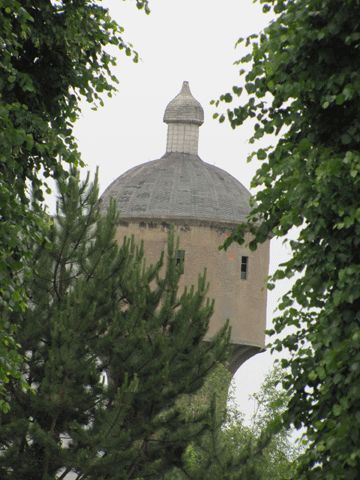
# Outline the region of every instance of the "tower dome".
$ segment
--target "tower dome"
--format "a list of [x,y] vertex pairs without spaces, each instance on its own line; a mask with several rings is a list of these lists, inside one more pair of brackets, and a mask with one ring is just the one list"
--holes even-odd
[[200,104],[191,94],[188,82],[184,82],[181,91],[167,106],[164,115],[164,122],[168,124],[167,151],[162,158],[139,165],[129,170],[119,177],[107,188],[102,196],[103,205],[108,206],[111,197],[115,200],[122,218],[130,219],[187,220],[194,222],[221,223],[235,225],[244,221],[249,211],[250,194],[244,186],[227,172],[200,159],[197,153],[198,134],[199,126],[203,123],[204,113]]
[[260,245],[255,253],[245,246],[233,245],[225,252],[218,249],[234,227],[244,221],[250,210],[249,205],[250,194],[244,186],[227,172],[203,161],[198,155],[199,129],[204,120],[204,113],[200,104],[191,94],[188,82],[184,82],[181,91],[166,107],[164,121],[168,126],[166,152],[161,158],[134,167],[113,181],[101,197],[102,208],[106,208],[113,198],[120,213],[120,220],[117,230],[117,239],[122,242],[123,237],[132,235],[143,241],[146,259],[150,263],[156,262],[166,247],[168,228],[173,228],[182,248],[175,253],[183,269],[179,284],[180,289],[197,282],[198,276],[206,267],[209,284],[209,297],[215,299],[215,308],[206,337],[211,339],[229,318],[231,327],[231,342],[233,346],[229,369],[233,372],[248,358],[264,349],[265,341],[266,295],[265,280],[268,274],[269,256],[269,242]]
[[115,200],[122,219],[140,219],[178,221],[189,221],[201,223],[221,223],[235,225],[244,221],[249,211],[249,193],[244,186],[224,170],[204,162],[198,156],[174,152],[165,154],[162,158],[135,167],[121,175],[107,188],[102,196],[102,201],[106,207],[112,197]]

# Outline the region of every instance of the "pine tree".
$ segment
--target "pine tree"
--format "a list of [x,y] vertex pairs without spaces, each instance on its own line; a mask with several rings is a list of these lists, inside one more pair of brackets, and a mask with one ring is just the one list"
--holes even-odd
[[174,258],[174,238],[169,237],[167,258],[161,257],[155,265],[147,265],[142,248],[131,238],[118,245],[114,238],[118,217],[113,204],[104,216],[99,207],[97,182],[80,182],[77,172],[72,172],[68,180],[59,182],[59,196],[56,215],[50,219],[49,239],[33,251],[33,279],[24,285],[30,300],[29,308],[22,314],[14,313],[10,320],[20,326],[16,339],[24,359],[22,366],[23,380],[29,383],[31,390],[24,390],[20,382],[13,379],[5,386],[11,410],[0,415],[0,479],[5,480],[47,480],[73,478],[84,480],[159,478],[172,467],[178,465],[186,446],[205,431],[204,412],[190,419],[181,412],[178,401],[183,395],[196,392],[202,385],[206,376],[226,354],[229,334],[227,326],[210,342],[203,341],[213,309],[213,303],[206,299],[207,286],[204,274],[200,275],[197,288],[191,287],[179,294],[178,289],[179,271]]

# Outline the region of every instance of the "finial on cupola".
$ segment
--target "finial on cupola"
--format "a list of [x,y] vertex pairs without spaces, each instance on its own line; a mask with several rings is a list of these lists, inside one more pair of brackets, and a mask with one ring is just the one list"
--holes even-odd
[[199,127],[204,123],[204,112],[202,107],[198,101],[192,96],[188,82],[184,81],[180,92],[166,107],[163,121],[168,124],[167,145],[166,152],[177,152],[198,155],[198,147]]

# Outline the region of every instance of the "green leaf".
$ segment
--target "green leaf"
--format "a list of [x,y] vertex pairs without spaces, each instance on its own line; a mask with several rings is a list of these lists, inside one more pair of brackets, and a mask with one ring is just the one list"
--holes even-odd
[[265,160],[267,157],[266,151],[263,149],[259,149],[257,152],[257,158],[260,160]]

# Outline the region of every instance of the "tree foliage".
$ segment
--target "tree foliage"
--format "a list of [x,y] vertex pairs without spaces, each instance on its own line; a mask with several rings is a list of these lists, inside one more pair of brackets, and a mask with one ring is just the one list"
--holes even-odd
[[[301,449],[299,445],[292,436],[292,431],[282,427],[280,417],[286,411],[288,398],[287,393],[280,385],[284,373],[277,367],[267,375],[259,391],[251,397],[256,407],[250,423],[246,422],[243,416],[236,407],[232,406],[225,411],[222,404],[224,370],[217,368],[206,382],[206,390],[211,393],[206,401],[212,403],[212,415],[208,432],[190,446],[186,451],[182,468],[177,470],[165,478],[169,480],[182,480],[186,479],[197,480],[207,479],[242,480],[288,480],[292,479]],[[198,404],[205,401],[196,394],[193,403]],[[214,392],[216,396],[214,401]]]
[[[11,326],[5,323],[3,310],[26,309],[26,299],[19,285],[23,276],[29,273],[31,261],[31,244],[41,243],[45,231],[39,205],[43,199],[46,177],[58,178],[66,173],[66,165],[82,165],[81,159],[73,133],[73,126],[80,112],[80,100],[84,99],[95,107],[103,102],[102,97],[105,93],[110,97],[115,90],[117,81],[111,70],[117,59],[108,51],[111,46],[120,50],[137,61],[138,55],[123,37],[123,28],[114,21],[100,0],[59,0],[55,1],[43,0],[0,0],[0,7],[0,167],[0,216],[1,222],[0,251],[0,380],[5,383],[11,375],[16,374],[16,364],[19,359],[15,351]],[[137,6],[148,11],[147,0],[137,0]]]
[[119,246],[114,238],[118,217],[112,205],[105,216],[100,214],[96,185],[80,184],[77,175],[73,173],[66,182],[60,181],[60,197],[56,217],[51,221],[49,240],[33,248],[34,275],[24,283],[30,306],[24,313],[12,312],[10,320],[19,326],[15,335],[22,356],[21,373],[32,390],[24,390],[16,379],[11,379],[5,388],[11,410],[0,415],[0,478],[5,480],[65,478],[71,471],[76,479],[123,479],[156,478],[178,463],[187,445],[203,432],[207,411],[186,418],[177,404],[179,398],[200,388],[206,376],[226,354],[229,336],[227,325],[211,342],[203,342],[214,304],[206,299],[207,286],[204,275],[200,276],[197,288],[191,286],[182,292],[178,292],[178,281],[181,274],[176,264],[173,241],[170,236],[167,259],[160,258],[155,265],[146,265],[141,246],[136,246],[133,239],[126,239]]
[[265,138],[269,134],[277,134],[276,145],[258,149],[253,153],[262,163],[253,180],[253,186],[258,188],[247,225],[239,228],[231,240],[243,242],[245,229],[253,234],[252,248],[270,236],[284,237],[296,226],[299,232],[296,239],[290,242],[292,257],[278,269],[272,280],[296,277],[294,285],[280,302],[280,313],[274,322],[274,333],[282,333],[282,340],[274,338],[273,346],[276,350],[287,349],[291,354],[291,361],[283,360],[283,366],[290,369],[284,383],[291,397],[287,419],[297,427],[305,427],[309,441],[297,478],[350,480],[358,477],[360,469],[360,386],[358,381],[360,369],[360,57],[360,3],[356,0],[260,0],[264,11],[273,11],[277,17],[261,33],[239,41],[248,47],[248,53],[239,60],[243,83],[221,98],[224,102],[233,103],[225,114],[234,129],[250,118],[255,125],[251,142]]

